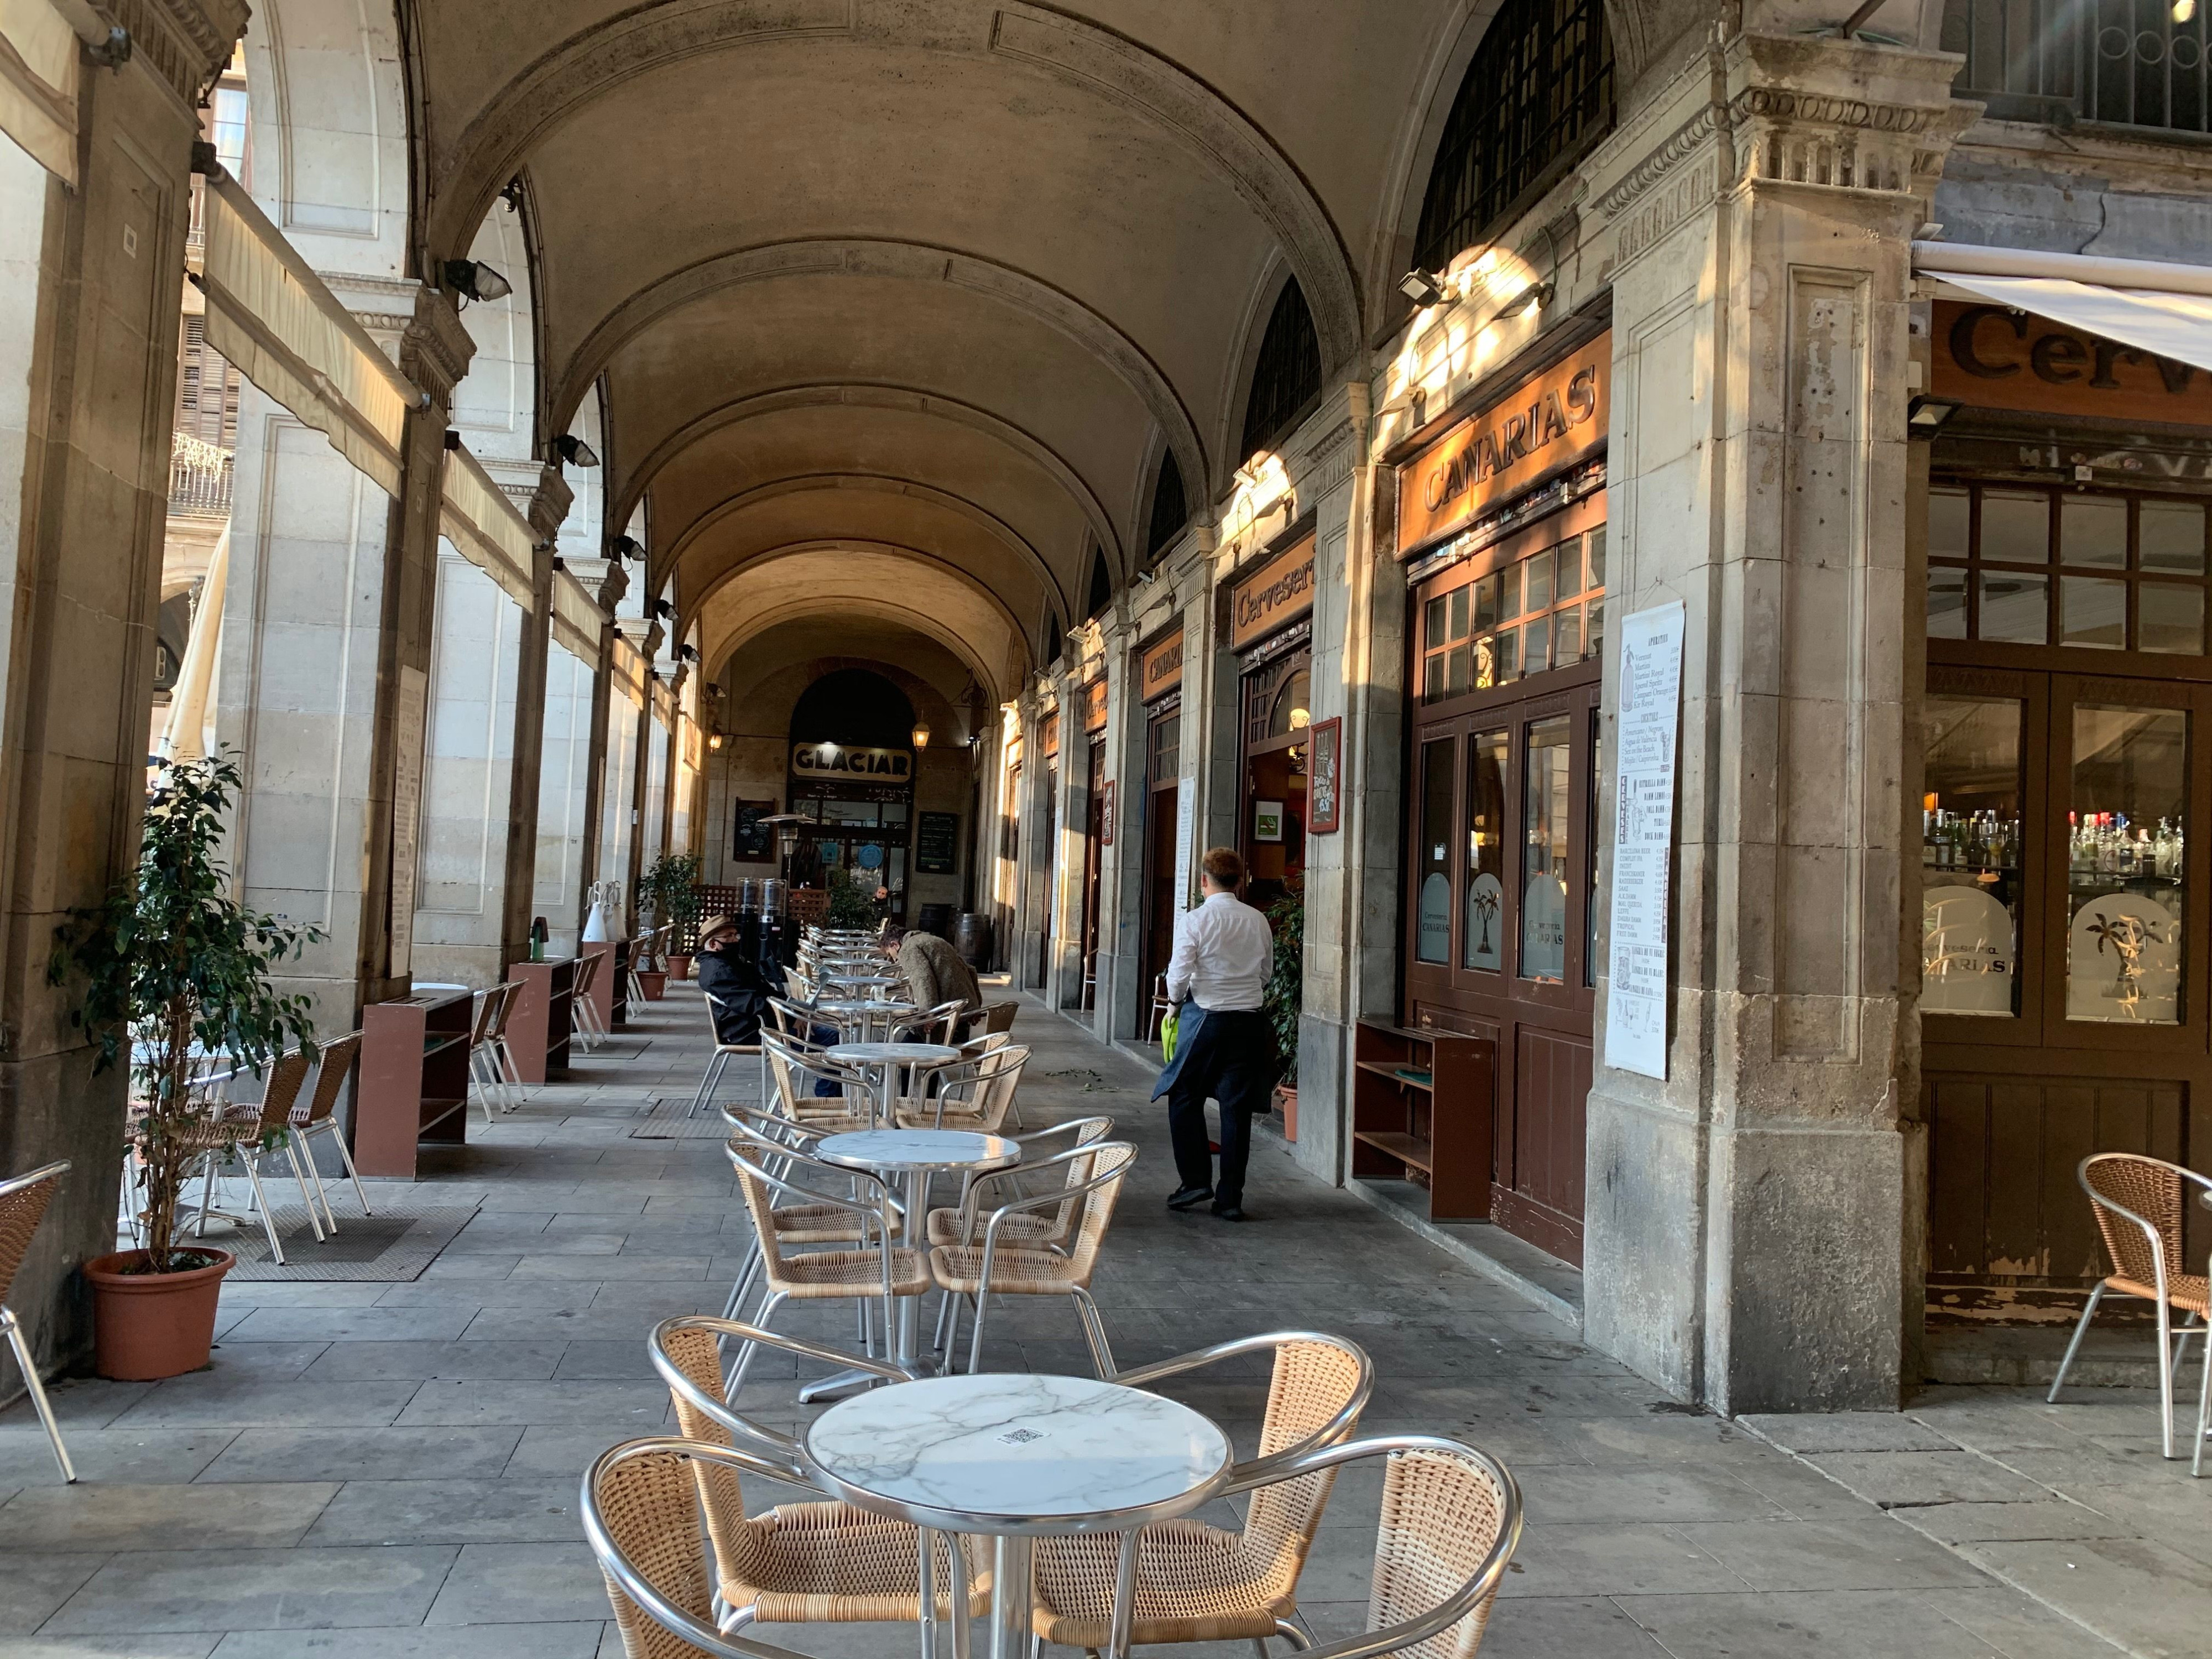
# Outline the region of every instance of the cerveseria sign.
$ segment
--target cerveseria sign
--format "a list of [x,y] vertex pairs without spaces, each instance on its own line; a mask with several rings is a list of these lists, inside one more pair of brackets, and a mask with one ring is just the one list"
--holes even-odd
[[1313,603],[1315,538],[1309,533],[1234,585],[1231,596],[1230,641],[1232,649],[1241,649],[1301,617],[1310,611]]

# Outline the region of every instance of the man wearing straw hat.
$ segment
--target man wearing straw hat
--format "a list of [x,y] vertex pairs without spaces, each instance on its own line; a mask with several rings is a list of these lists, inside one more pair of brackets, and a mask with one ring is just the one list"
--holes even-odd
[[725,914],[708,917],[702,925],[696,964],[697,982],[709,1000],[719,1042],[748,1046],[757,1042],[771,989],[757,964],[757,948],[746,949],[736,922]]

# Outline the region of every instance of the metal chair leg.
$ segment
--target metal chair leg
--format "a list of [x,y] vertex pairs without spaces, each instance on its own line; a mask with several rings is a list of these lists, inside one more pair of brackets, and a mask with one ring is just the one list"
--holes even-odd
[[320,1229],[334,1237],[337,1231],[335,1218],[311,1154],[296,1131],[288,1131],[283,1146],[301,1189],[312,1218],[319,1205],[321,1212]]
[[354,1188],[364,1217],[369,1216],[372,1212],[367,1200],[366,1194],[343,1132],[337,1127],[333,1120],[328,1133],[337,1148],[343,1164]]
[[241,1151],[240,1156],[250,1189],[263,1221],[273,1263],[279,1266],[287,1265],[274,1224],[272,1214],[261,1186],[258,1171],[258,1152]]
[[702,1077],[688,1115],[697,1115],[711,1105],[714,1091],[729,1056],[719,1048],[702,1073]]
[[2200,1399],[2191,1463],[2191,1479],[2201,1478],[2204,1444],[2209,1430],[2212,1430],[2212,1335],[2208,1335],[2201,1358]]
[[2157,1309],[2160,1369],[2160,1387],[2163,1439],[2163,1456],[2169,1461],[2175,1456],[2173,1428],[2174,1359],[2172,1340],[2170,1305],[2161,1298]]
[[1111,1381],[1117,1373],[1101,1316],[1093,1299],[1086,1290],[1076,1286],[1072,1291],[1100,1380]]
[[15,1315],[4,1306],[0,1306],[0,1325],[5,1328],[8,1340],[36,1412],[50,1441],[52,1449],[65,1482],[74,1484],[77,1479],[26,1338]]
[[[738,1358],[726,1385],[725,1399],[732,1402],[736,1401],[758,1345],[749,1339],[741,1347]],[[753,1323],[760,1329],[768,1329],[775,1313],[787,1297],[787,1292],[773,1292],[764,1302]]]
[[982,1348],[988,1290],[988,1286],[979,1286],[979,1293],[974,1297],[975,1320],[969,1353],[968,1371],[971,1375],[980,1372],[980,1358]]
[[296,1149],[288,1131],[278,1144],[287,1158],[302,1194],[303,1201],[310,1220],[311,1229],[317,1242],[322,1242],[325,1236],[319,1214],[298,1159]]
[[2046,1397],[2046,1403],[2055,1403],[2068,1370],[2073,1362],[2105,1291],[2105,1284],[2100,1280],[2092,1291]]

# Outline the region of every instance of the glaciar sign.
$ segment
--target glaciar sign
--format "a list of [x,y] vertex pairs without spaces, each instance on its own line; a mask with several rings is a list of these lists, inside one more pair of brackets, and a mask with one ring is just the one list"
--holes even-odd
[[793,744],[791,767],[794,777],[837,779],[876,783],[902,783],[911,778],[913,757],[908,750],[842,745],[825,743],[801,742]]

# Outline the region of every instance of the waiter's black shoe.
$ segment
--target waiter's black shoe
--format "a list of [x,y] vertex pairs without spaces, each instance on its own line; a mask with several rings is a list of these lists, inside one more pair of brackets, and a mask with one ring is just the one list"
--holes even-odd
[[1240,1223],[1247,1221],[1249,1218],[1239,1204],[1233,1203],[1224,1204],[1218,1202],[1212,1206],[1212,1214],[1225,1222]]
[[1172,1211],[1184,1211],[1212,1199],[1213,1195],[1211,1187],[1187,1186],[1178,1189],[1167,1200],[1167,1207]]

